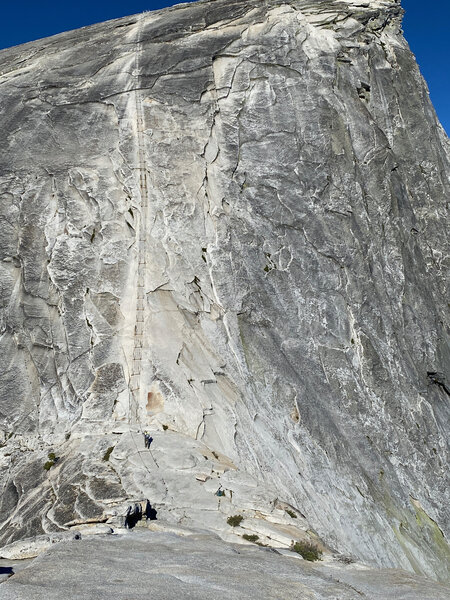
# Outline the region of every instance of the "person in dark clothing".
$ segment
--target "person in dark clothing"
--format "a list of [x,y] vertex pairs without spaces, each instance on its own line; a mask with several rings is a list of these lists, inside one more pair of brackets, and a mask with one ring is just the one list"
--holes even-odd
[[142,507],[140,503],[135,504],[128,507],[125,519],[125,527],[129,529],[134,528],[138,521],[142,520]]
[[148,449],[149,449],[151,444],[153,440],[153,438],[147,433],[144,434],[145,448]]
[[148,499],[147,498],[145,512],[146,520],[157,520],[157,512],[151,505]]

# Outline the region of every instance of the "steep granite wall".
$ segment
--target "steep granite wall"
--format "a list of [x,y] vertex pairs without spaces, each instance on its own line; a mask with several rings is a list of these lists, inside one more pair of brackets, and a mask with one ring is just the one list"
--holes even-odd
[[[449,142],[438,122],[416,63],[400,31],[402,10],[396,1],[310,0],[209,0],[97,25],[0,52],[0,298],[0,426],[3,438],[1,452],[0,535],[1,543],[122,514],[130,500],[150,499],[166,519],[199,524],[230,537],[225,516],[243,510],[250,528],[281,542],[314,529],[327,547],[379,566],[397,566],[445,579],[448,556],[448,455],[449,391],[447,206],[450,189]],[[263,528],[277,518],[286,538]],[[284,522],[283,510],[290,506],[298,521]],[[142,432],[150,431],[155,441],[145,449]]]

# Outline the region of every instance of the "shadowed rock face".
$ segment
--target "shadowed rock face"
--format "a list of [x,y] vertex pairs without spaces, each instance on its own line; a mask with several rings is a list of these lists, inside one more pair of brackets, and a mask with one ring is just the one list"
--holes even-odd
[[[0,427],[2,431],[0,511],[0,543],[125,515],[128,505],[148,498],[161,516],[173,522],[200,524],[227,539],[240,539],[225,518],[243,513],[249,533],[258,532],[263,542],[285,547],[314,528],[327,550],[349,554],[376,566],[399,567],[442,579],[446,577],[448,522],[448,458],[449,376],[446,208],[450,191],[449,143],[437,120],[416,64],[400,32],[402,10],[396,1],[210,0],[104,23],[0,52],[0,330]],[[146,448],[143,431],[151,432],[154,442]]]

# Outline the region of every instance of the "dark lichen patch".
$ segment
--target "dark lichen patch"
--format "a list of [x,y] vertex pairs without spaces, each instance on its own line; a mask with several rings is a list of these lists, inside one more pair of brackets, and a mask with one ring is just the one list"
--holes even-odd
[[369,84],[365,82],[361,82],[361,84],[357,89],[358,94],[359,98],[367,102],[371,101],[370,100],[370,94],[371,88]]
[[114,446],[110,447],[109,447],[105,453],[102,459],[104,461],[109,461],[110,456],[114,449]]
[[271,254],[267,252],[266,251],[265,255],[267,262],[264,268],[264,271],[267,273],[277,268],[274,262],[271,257]]
[[296,519],[297,517],[297,516],[292,510],[288,509],[286,509],[286,512],[291,518]]
[[337,555],[336,557],[339,562],[343,564],[348,565],[354,563],[355,561],[353,558],[353,557],[346,555]]

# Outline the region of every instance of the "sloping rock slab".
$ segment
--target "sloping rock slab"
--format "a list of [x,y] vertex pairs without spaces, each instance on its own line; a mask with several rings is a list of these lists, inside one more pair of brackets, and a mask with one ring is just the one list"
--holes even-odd
[[391,598],[406,600],[448,600],[449,590],[440,584],[396,570],[376,571],[349,566],[331,568],[319,563],[312,564],[305,561],[284,556],[265,548],[227,545],[215,536],[201,533],[183,537],[168,533],[136,531],[122,536],[99,537],[56,545],[38,558],[28,567],[1,585],[0,594],[2,600],[49,600],[67,598],[79,600],[137,600],[196,599],[225,598],[229,600],[247,598],[290,600],[294,598],[313,600],[333,599],[346,600],[385,600]]

